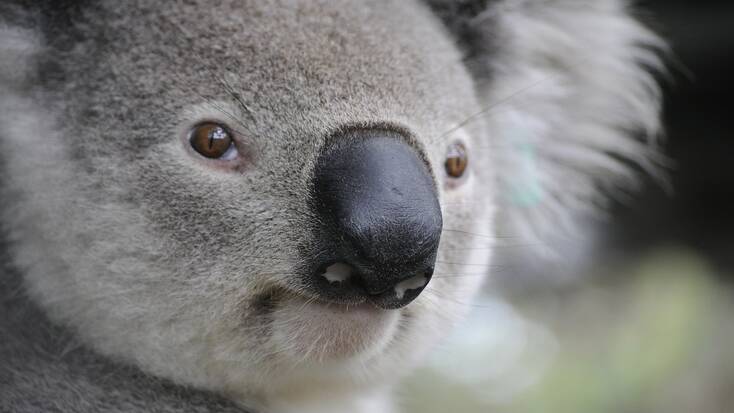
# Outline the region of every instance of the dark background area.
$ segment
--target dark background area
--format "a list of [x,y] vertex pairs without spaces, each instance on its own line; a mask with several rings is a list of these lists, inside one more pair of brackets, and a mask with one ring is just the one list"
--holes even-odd
[[[672,193],[667,193],[652,182],[631,204],[617,206],[612,227],[616,229],[613,241],[619,252],[632,254],[663,245],[675,244],[692,248],[705,256],[722,269],[721,274],[732,274],[734,269],[734,144],[734,108],[731,101],[734,94],[734,1],[639,0],[641,18],[672,45],[673,56],[668,62],[671,69],[671,81],[665,82],[664,119],[667,139],[666,150],[673,163],[670,172]],[[726,281],[734,283],[734,278]]]

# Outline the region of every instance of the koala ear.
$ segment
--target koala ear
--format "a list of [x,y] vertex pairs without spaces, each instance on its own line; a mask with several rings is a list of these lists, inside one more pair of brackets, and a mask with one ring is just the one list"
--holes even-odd
[[642,170],[659,176],[661,161],[658,145],[661,91],[652,73],[663,73],[660,53],[667,50],[664,41],[632,18],[625,0],[565,0],[543,1],[521,0],[470,1],[432,0],[430,5],[456,35],[467,56],[467,66],[477,79],[478,92],[486,109],[479,115],[487,124],[486,141],[500,180],[498,223],[507,227],[499,229],[511,237],[547,247],[539,249],[547,253],[558,253],[557,241],[562,234],[569,239],[585,232],[578,225],[579,217],[587,213],[598,213],[610,196],[621,196],[638,186],[638,172]]

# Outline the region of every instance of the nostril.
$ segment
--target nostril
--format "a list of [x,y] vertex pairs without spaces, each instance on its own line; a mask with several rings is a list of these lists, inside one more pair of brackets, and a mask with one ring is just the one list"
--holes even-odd
[[422,288],[427,284],[429,280],[429,276],[425,275],[416,275],[416,276],[402,281],[395,285],[394,290],[396,296],[398,300],[402,300],[405,294],[408,290],[412,290]]
[[416,271],[409,268],[395,268],[391,270],[382,270],[351,264],[344,261],[332,261],[322,265],[313,273],[315,277],[313,286],[317,288],[321,298],[328,302],[343,304],[354,304],[368,301],[382,309],[395,309],[400,308],[408,304],[421,294],[431,280],[434,270],[432,265],[426,267],[422,270]]
[[340,283],[345,281],[349,279],[353,273],[354,269],[351,265],[341,262],[337,262],[326,267],[322,270],[321,275],[330,283]]

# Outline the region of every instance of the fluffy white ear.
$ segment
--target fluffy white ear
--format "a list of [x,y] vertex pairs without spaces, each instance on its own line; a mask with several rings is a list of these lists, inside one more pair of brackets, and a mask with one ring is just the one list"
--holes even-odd
[[557,0],[551,1],[509,0],[495,2],[473,19],[472,24],[481,31],[484,24],[492,45],[492,53],[478,57],[477,65],[487,67],[488,80],[479,92],[487,109],[480,116],[486,119],[489,130],[486,139],[492,153],[500,181],[500,231],[522,243],[539,246],[531,249],[547,256],[560,255],[559,237],[572,239],[585,231],[579,227],[580,218],[588,213],[597,214],[610,196],[621,196],[638,185],[638,173],[643,170],[656,175],[661,159],[657,142],[660,126],[661,91],[652,73],[664,71],[658,55],[667,48],[662,40],[631,17],[626,2],[618,0]]

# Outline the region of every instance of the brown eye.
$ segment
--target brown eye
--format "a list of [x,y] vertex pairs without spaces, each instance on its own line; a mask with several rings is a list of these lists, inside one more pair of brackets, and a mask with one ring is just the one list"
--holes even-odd
[[460,143],[454,143],[449,146],[445,163],[445,168],[448,175],[453,178],[460,178],[464,173],[468,164],[468,158],[465,146]]
[[200,124],[194,127],[190,134],[190,144],[198,153],[207,158],[228,160],[234,158],[237,154],[231,135],[225,127],[216,123],[209,122]]

